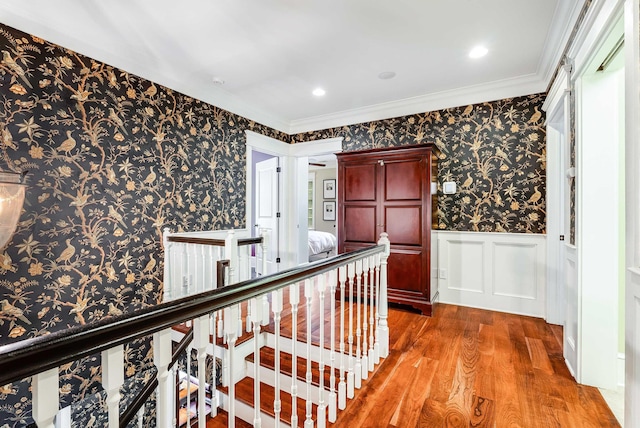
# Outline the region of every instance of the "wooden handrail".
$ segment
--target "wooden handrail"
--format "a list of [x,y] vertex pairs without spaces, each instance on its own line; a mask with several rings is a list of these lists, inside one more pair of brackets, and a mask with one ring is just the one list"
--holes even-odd
[[350,262],[385,251],[385,245],[376,245],[313,263],[213,290],[167,302],[114,317],[106,317],[95,323],[78,326],[46,335],[0,346],[0,385],[4,385],[32,376],[36,374],[125,343],[142,336],[149,335],[175,325],[267,293],[318,275]]
[[[176,236],[171,235],[166,238],[170,242],[186,243],[195,244],[216,246],[225,247],[225,239],[204,238],[198,237]],[[263,237],[250,237],[248,238],[240,238],[237,240],[238,246],[243,246],[255,244],[259,244],[263,241]]]

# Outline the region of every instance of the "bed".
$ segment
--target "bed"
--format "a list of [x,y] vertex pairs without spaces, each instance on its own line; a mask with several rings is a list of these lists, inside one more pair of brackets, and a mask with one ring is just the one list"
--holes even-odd
[[315,261],[333,256],[337,254],[337,240],[336,236],[330,233],[313,230],[309,230],[308,233],[309,258],[309,262]]

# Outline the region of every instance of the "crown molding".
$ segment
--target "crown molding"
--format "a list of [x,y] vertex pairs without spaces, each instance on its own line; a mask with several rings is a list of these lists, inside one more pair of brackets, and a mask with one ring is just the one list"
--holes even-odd
[[[545,76],[538,73],[434,93],[317,116],[304,118],[291,121],[252,106],[241,98],[213,85],[205,87],[193,84],[187,79],[179,79],[168,77],[158,69],[150,69],[138,61],[126,60],[120,55],[90,46],[87,41],[71,37],[56,29],[53,25],[42,25],[27,18],[19,10],[5,11],[0,16],[0,22],[38,36],[44,39],[149,80],[266,126],[289,135],[379,120],[442,109],[532,94],[546,91],[550,76]],[[556,53],[552,57],[559,57],[561,53]],[[542,60],[546,64],[552,60]],[[578,7],[571,10],[572,15]],[[563,37],[569,36],[563,33]]]
[[536,75],[529,75],[520,77],[471,86],[384,103],[329,114],[291,121],[290,134],[294,135],[299,133],[319,130],[385,119],[478,103],[538,93],[546,90],[547,82],[541,79]]
[[545,81],[549,82],[561,63],[563,54],[577,23],[579,17],[585,4],[585,0],[581,0],[572,3],[571,9],[567,7],[568,2],[559,1],[555,14],[560,15],[553,20],[556,25],[549,31],[543,51],[543,55],[540,60],[538,74],[542,76]]

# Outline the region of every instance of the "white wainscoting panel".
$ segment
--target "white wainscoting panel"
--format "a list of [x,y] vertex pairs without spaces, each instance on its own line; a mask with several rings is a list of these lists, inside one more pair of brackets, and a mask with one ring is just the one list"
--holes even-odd
[[473,232],[435,231],[432,236],[432,240],[437,240],[438,254],[436,259],[438,276],[439,302],[539,317],[544,317],[545,305],[546,271],[546,236],[537,234],[492,233]]

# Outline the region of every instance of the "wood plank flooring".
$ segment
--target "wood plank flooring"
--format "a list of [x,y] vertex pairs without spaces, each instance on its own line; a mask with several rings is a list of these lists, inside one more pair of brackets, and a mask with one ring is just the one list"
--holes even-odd
[[562,356],[561,336],[549,325],[540,319],[442,304],[437,304],[432,318],[394,308],[389,311],[390,339],[390,356],[382,363],[374,377],[365,383],[344,411],[340,412],[335,427],[570,427],[615,427],[619,425],[597,389],[577,384],[568,372]]

